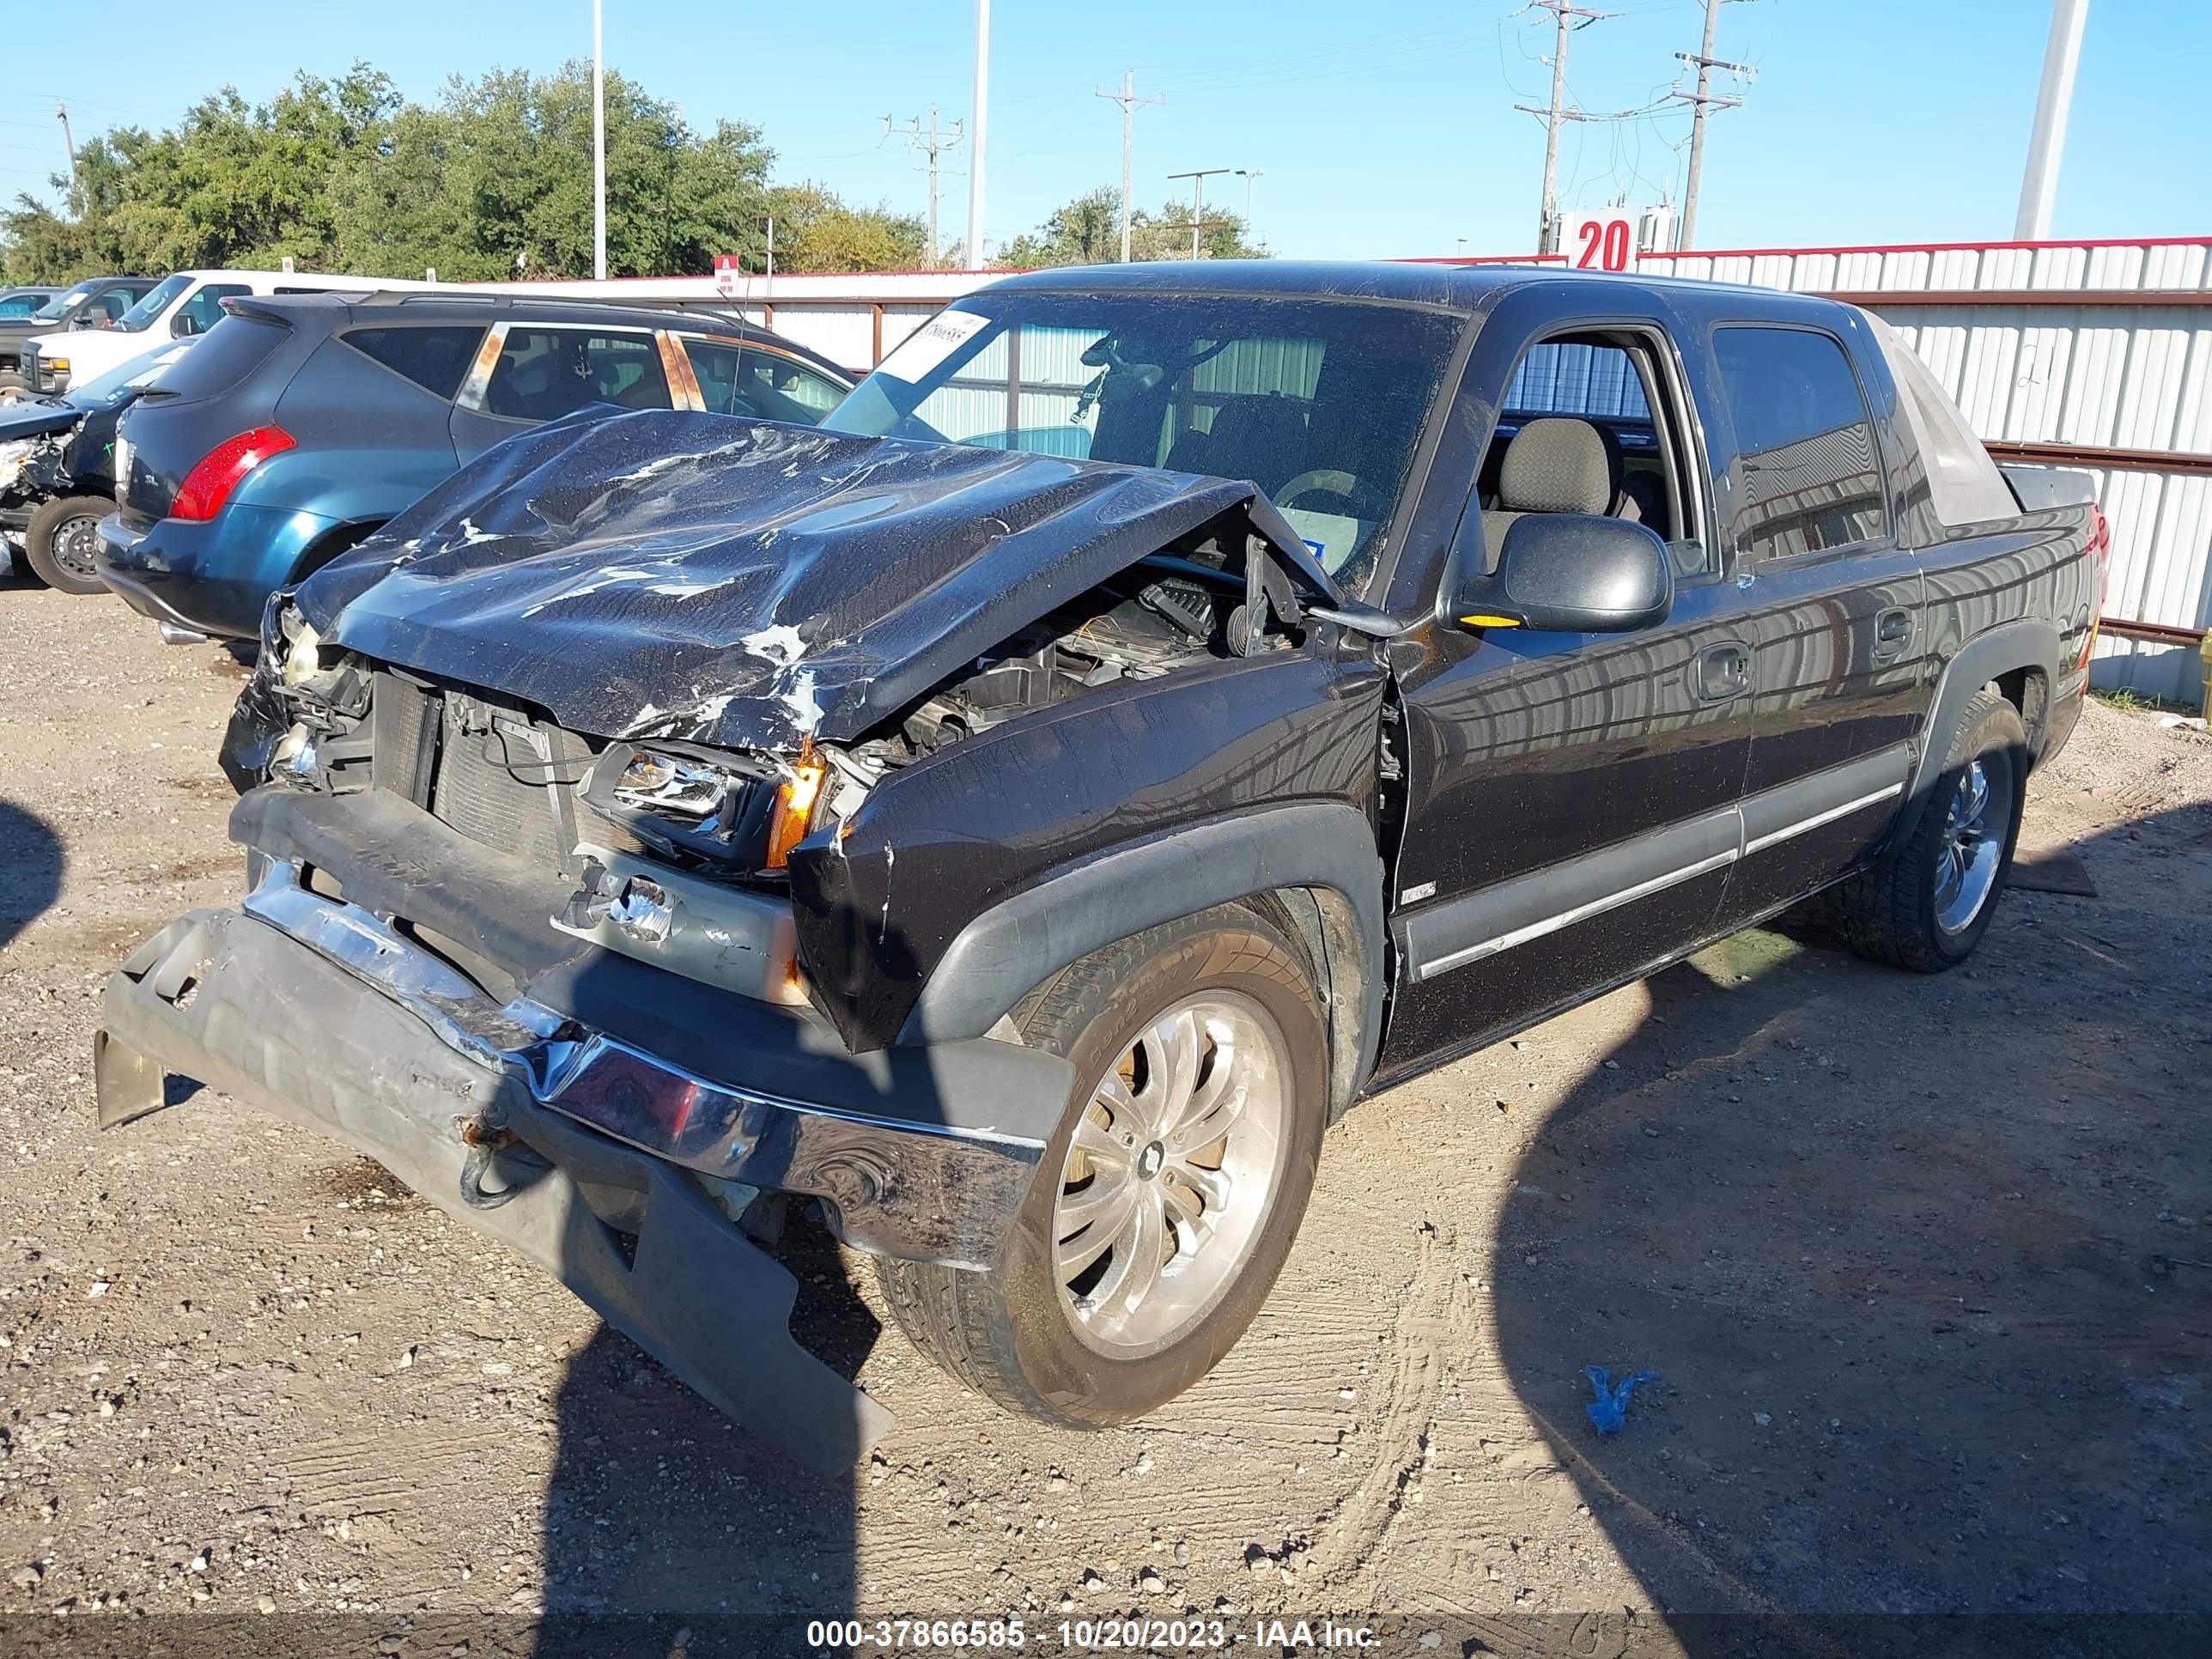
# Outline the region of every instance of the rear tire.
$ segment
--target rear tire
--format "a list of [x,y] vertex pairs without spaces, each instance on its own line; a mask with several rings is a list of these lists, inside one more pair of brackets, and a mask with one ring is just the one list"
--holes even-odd
[[915,1345],[954,1377],[1011,1411],[1070,1427],[1101,1427],[1142,1417],[1209,1372],[1247,1328],[1278,1278],[1310,1194],[1327,1119],[1328,1033],[1311,974],[1292,939],[1253,908],[1231,905],[1164,925],[1103,949],[1058,975],[1015,1016],[1026,1043],[1066,1056],[1076,1068],[1075,1091],[1011,1231],[986,1272],[879,1259],[878,1278],[896,1319]]
[[58,591],[78,595],[98,595],[109,591],[98,577],[94,557],[98,547],[97,524],[114,510],[114,502],[108,497],[82,495],[52,499],[41,504],[30,516],[23,543],[27,562],[40,580]]
[[1985,689],[1968,703],[1946,763],[1911,834],[1888,848],[1872,866],[1834,889],[1832,917],[1852,949],[1870,959],[1914,971],[1940,973],[1966,959],[1986,931],[2008,878],[2018,835],[2028,767],[2026,735],[2018,711],[1997,692]]

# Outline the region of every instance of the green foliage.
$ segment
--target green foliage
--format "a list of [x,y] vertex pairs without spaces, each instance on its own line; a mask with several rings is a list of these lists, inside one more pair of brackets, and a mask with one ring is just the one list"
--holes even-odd
[[817,184],[777,187],[770,191],[770,204],[776,219],[776,270],[795,273],[853,272],[920,269],[926,261],[927,228],[920,216],[899,216],[883,204],[869,209],[854,209]]
[[[1120,255],[1119,191],[1103,185],[1061,206],[1036,231],[1017,238],[1000,250],[998,264],[1016,269],[1118,262]],[[1131,258],[1139,262],[1191,258],[1190,206],[1171,201],[1157,216],[1135,207],[1131,214]],[[1208,205],[1200,244],[1204,258],[1265,258],[1264,251],[1246,242],[1242,216]]]
[[[24,196],[0,218],[7,280],[57,282],[111,270],[153,274],[184,267],[275,267],[288,255],[303,270],[415,277],[431,267],[447,280],[589,277],[592,269],[590,64],[574,61],[550,76],[498,70],[471,82],[455,77],[432,106],[402,101],[387,77],[362,63],[336,82],[303,75],[267,104],[252,106],[231,88],[201,101],[171,131],[120,128],[92,138],[78,149],[79,186],[63,214]],[[767,215],[778,210],[779,269],[867,270],[921,263],[921,227],[884,209],[853,209],[817,185],[772,191],[766,179],[772,155],[757,127],[726,120],[704,133],[688,125],[674,106],[611,71],[605,79],[609,274],[706,272],[718,252],[738,252],[754,270],[764,264]]]

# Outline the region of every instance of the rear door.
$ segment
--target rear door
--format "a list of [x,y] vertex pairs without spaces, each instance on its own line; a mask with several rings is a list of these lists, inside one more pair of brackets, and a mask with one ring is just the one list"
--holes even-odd
[[[1631,977],[1711,933],[1737,845],[1736,815],[1750,745],[1741,709],[1752,664],[1730,570],[1714,552],[1713,517],[1698,439],[1705,392],[1684,372],[1675,317],[1647,290],[1565,283],[1510,294],[1482,327],[1466,375],[1469,388],[1508,387],[1532,408],[1480,410],[1494,433],[1543,415],[1579,415],[1642,436],[1647,520],[1675,556],[1676,592],[1669,617],[1649,629],[1607,636],[1432,626],[1393,643],[1393,665],[1401,687],[1407,817],[1392,895],[1401,975],[1379,1073],[1386,1079],[1465,1050],[1607,984]],[[1480,532],[1482,500],[1471,501],[1461,538]]]
[[456,403],[450,426],[455,450],[463,463],[510,436],[596,404],[620,409],[669,409],[673,403],[656,337],[653,331],[582,325],[507,322],[495,327]]
[[1920,568],[1899,546],[1885,473],[1883,434],[1844,334],[1812,326],[1723,322],[1711,331],[1711,353],[1727,414],[1715,427],[1716,470],[1728,477],[1723,532],[1741,585],[1743,625],[1755,653],[1753,690],[1744,701],[1752,744],[1745,791],[1745,852],[1728,890],[1726,915],[1731,924],[1748,921],[1850,870],[1895,817],[1911,767],[1908,744],[1920,717],[1926,658]]

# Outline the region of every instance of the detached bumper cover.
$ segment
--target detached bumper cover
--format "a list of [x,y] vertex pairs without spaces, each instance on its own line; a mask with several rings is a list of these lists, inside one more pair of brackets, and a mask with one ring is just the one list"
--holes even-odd
[[[846,1469],[890,1428],[889,1414],[794,1342],[787,1328],[797,1286],[789,1272],[750,1242],[665,1147],[740,1187],[835,1188],[847,1231],[912,1243],[903,1218],[944,1200],[976,1231],[957,1243],[962,1254],[1010,1219],[1041,1149],[1024,1143],[930,1135],[769,1099],[690,1075],[521,998],[501,1008],[442,961],[387,929],[371,913],[303,890],[281,865],[240,910],[195,910],[169,925],[110,977],[94,1055],[101,1125],[109,1127],[162,1108],[167,1074],[190,1077],[372,1156],[424,1198],[534,1261],[718,1407],[812,1468]],[[615,1136],[654,1142],[650,1153]]]

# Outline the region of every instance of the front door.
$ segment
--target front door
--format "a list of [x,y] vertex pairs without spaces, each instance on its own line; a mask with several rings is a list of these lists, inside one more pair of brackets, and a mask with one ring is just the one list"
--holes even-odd
[[[1686,391],[1670,313],[1560,315],[1561,288],[1510,295],[1485,324],[1468,366],[1469,385],[1510,387],[1495,424],[1518,443],[1540,417],[1563,416],[1604,428],[1617,467],[1607,511],[1643,519],[1668,542],[1676,562],[1676,597],[1667,621],[1632,634],[1583,636],[1515,629],[1476,633],[1440,622],[1394,645],[1402,699],[1407,824],[1392,884],[1398,984],[1378,1075],[1381,1082],[1466,1050],[1607,983],[1632,977],[1712,933],[1740,841],[1736,814],[1751,747],[1742,708],[1754,688],[1755,660],[1727,561],[1718,556],[1698,437],[1700,410]],[[1461,536],[1498,532],[1517,510],[1591,510],[1594,501],[1531,486],[1508,452],[1492,457]]]

